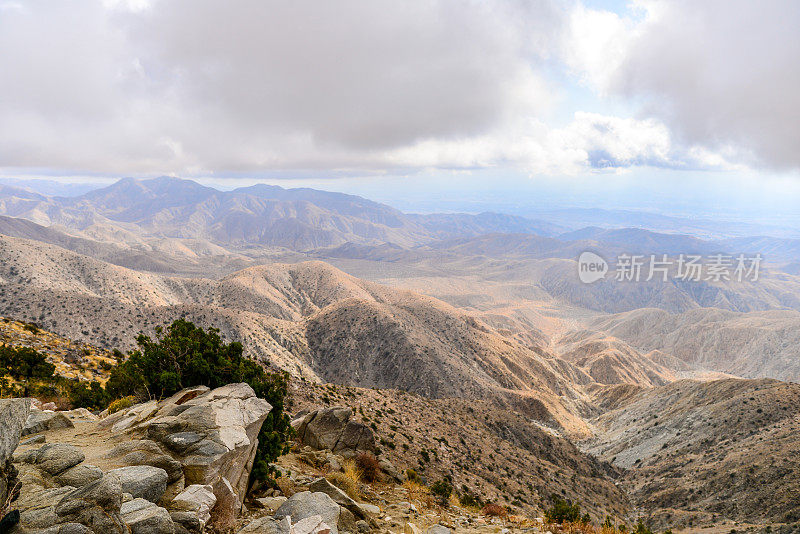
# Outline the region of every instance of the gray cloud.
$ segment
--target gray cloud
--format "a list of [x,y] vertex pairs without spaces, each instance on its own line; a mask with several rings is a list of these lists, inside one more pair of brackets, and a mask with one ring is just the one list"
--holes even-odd
[[535,68],[545,57],[564,14],[547,0],[531,2],[398,2],[390,0],[326,2],[242,0],[233,4],[216,0],[157,0],[145,9],[128,9],[125,3],[87,2],[68,4],[34,0],[22,3],[1,3],[0,49],[14,52],[0,55],[0,166],[51,166],[118,172],[372,165],[382,160],[382,153],[428,139],[449,139],[482,134],[516,115],[538,113],[548,105],[551,95]]
[[630,96],[649,98],[648,115],[662,118],[683,141],[717,148],[736,147],[740,159],[751,153],[749,163],[781,168],[800,168],[800,11],[800,4],[794,0],[776,0],[761,2],[746,0],[675,0],[668,2],[652,2],[652,17],[638,28],[639,35],[627,44],[627,53],[613,82],[615,88]]

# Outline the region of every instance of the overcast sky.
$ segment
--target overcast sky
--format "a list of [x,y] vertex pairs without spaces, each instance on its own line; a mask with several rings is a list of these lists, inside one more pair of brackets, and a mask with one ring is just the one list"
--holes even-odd
[[303,1],[223,0],[0,0],[0,173],[4,176],[146,176],[166,174],[196,177],[342,177],[377,180],[384,176],[483,176],[555,180],[622,176],[703,179],[704,172],[737,180],[797,178],[800,159],[800,2],[793,0],[693,0],[583,3],[546,0]]

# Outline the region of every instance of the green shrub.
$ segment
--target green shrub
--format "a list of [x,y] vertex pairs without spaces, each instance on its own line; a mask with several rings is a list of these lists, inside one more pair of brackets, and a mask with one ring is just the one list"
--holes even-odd
[[441,480],[434,483],[431,487],[431,492],[436,500],[438,504],[445,507],[449,505],[449,499],[452,493],[453,489],[451,484],[445,480]]
[[112,402],[108,405],[108,413],[113,414],[122,410],[132,407],[136,402],[136,397],[132,395],[123,397]]
[[552,508],[545,510],[544,515],[547,522],[560,524],[580,522],[581,518],[580,505],[577,503],[572,503],[569,499],[565,499],[553,493],[552,500],[553,504]]

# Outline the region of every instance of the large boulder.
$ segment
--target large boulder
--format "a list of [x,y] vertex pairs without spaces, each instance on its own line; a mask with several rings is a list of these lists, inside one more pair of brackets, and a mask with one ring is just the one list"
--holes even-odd
[[296,523],[304,519],[315,516],[319,516],[322,522],[329,526],[331,534],[338,534],[338,528],[340,512],[340,507],[331,497],[324,493],[320,492],[316,492],[304,491],[293,495],[282,505],[275,514],[274,518],[279,520],[289,517],[292,524]]
[[365,425],[351,420],[352,410],[346,407],[333,407],[313,411],[293,421],[292,425],[296,430],[298,438],[302,444],[319,450],[328,449],[343,456],[353,456],[361,451],[375,452],[376,448],[374,435],[371,429]]
[[131,494],[135,498],[141,498],[154,503],[159,501],[166,491],[168,477],[165,470],[150,466],[142,465],[140,466],[129,466],[116,469],[109,471],[109,473],[118,476],[121,482],[122,492]]
[[5,503],[8,496],[8,492],[16,486],[16,471],[11,461],[13,454],[19,443],[30,409],[30,401],[26,399],[0,399],[0,504]]
[[182,465],[185,485],[212,485],[216,502],[211,516],[216,528],[223,530],[230,527],[241,509],[258,442],[257,437],[266,418],[272,408],[266,401],[257,397],[249,384],[239,383],[224,386],[210,391],[204,387],[193,388],[179,392],[167,399],[145,409],[139,406],[115,416],[116,421],[103,422],[113,429],[124,422],[125,432],[136,433],[155,443]]
[[32,411],[28,417],[22,432],[23,436],[47,431],[74,427],[73,422],[61,412],[41,411]]

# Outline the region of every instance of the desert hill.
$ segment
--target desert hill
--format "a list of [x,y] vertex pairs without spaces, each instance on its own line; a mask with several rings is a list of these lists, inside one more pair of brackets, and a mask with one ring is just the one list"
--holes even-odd
[[676,314],[654,309],[641,309],[596,320],[591,326],[624,340],[643,351],[659,350],[670,354],[690,364],[721,372],[750,378],[769,377],[791,381],[800,381],[800,313],[793,310],[777,310],[743,313],[710,308],[703,308]]
[[759,523],[767,522],[790,523],[800,520],[800,503],[796,498],[800,481],[800,465],[796,452],[800,421],[796,409],[800,400],[800,386],[772,380],[743,380],[730,379],[710,382],[680,381],[657,388],[645,389],[623,398],[617,407],[594,420],[597,436],[583,444],[584,449],[627,470],[625,478],[636,505],[645,509],[658,525],[686,528],[697,524],[717,522],[722,518]]

